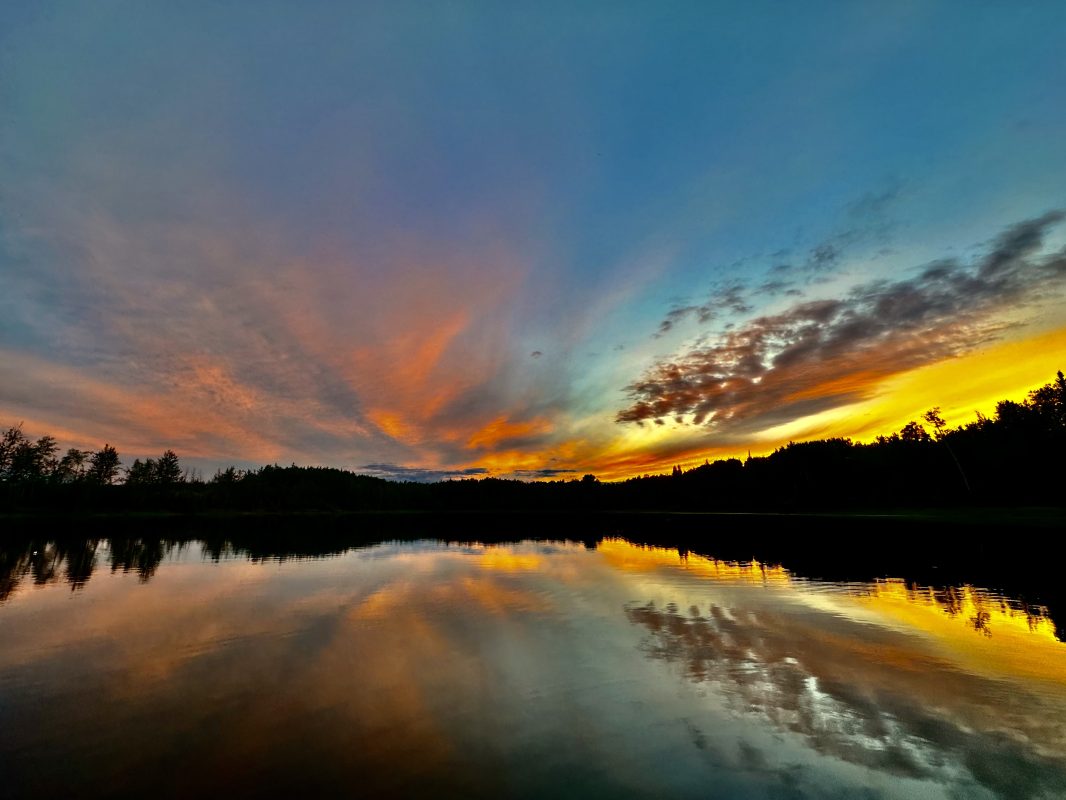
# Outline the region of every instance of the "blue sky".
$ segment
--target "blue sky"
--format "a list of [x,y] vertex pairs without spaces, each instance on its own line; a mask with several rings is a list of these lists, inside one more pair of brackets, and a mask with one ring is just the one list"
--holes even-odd
[[[202,467],[275,460],[437,471],[483,469],[499,475],[570,469],[615,474],[770,445],[766,429],[836,411],[835,433],[858,402],[888,402],[877,422],[889,426],[912,405],[894,384],[903,374],[1066,327],[1056,253],[1066,240],[1060,219],[1043,215],[1066,205],[1066,61],[1061,44],[1066,8],[1060,3],[549,4],[153,3],[11,3],[0,15],[0,417],[83,447],[111,440],[132,456],[171,446]],[[723,358],[725,338],[803,303],[933,289],[907,283],[933,262],[951,258],[965,281],[1017,226],[1036,219],[1035,242],[1015,253],[1016,281],[986,290],[975,304],[930,305],[910,334],[936,346],[877,349],[866,339],[793,373],[774,368],[776,353],[807,334],[793,327],[759,353],[782,402],[738,416],[727,403],[696,423],[709,361]],[[679,363],[689,404],[663,401],[670,424],[618,419],[646,395],[631,387]],[[1001,384],[1005,396],[1047,379],[1066,361],[1061,351],[1027,357]],[[879,364],[848,379],[846,365],[865,360]],[[956,398],[959,415],[987,397]],[[849,392],[823,392],[837,372]],[[786,399],[818,397],[810,408]]]

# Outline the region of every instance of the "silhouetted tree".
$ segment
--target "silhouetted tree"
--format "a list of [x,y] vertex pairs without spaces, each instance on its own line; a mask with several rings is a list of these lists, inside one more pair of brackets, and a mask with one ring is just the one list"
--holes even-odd
[[210,483],[221,484],[233,484],[238,482],[243,476],[243,472],[238,470],[233,465],[223,470],[221,469],[217,470]]
[[126,485],[147,485],[170,486],[184,481],[178,457],[173,450],[167,449],[158,460],[150,458],[143,461],[136,459],[127,471],[126,478]]
[[55,479],[61,483],[71,483],[80,481],[85,478],[87,471],[86,463],[90,455],[90,451],[85,451],[70,447],[67,452],[59,461],[54,474]]
[[1013,428],[1024,425],[1027,414],[1027,410],[1024,404],[1015,402],[1010,400],[1002,400],[997,403],[996,408],[996,421],[1009,428]]
[[117,475],[121,464],[117,449],[106,443],[102,448],[91,455],[89,467],[87,474],[88,479],[97,484],[106,485],[112,484]]
[[8,466],[8,479],[15,482],[41,480],[52,475],[55,471],[58,463],[55,457],[58,447],[55,439],[48,434],[39,438],[35,443],[23,437],[15,445],[10,455],[10,460]]
[[1027,404],[1043,419],[1045,423],[1057,427],[1066,427],[1066,378],[1060,370],[1055,381],[1030,392]]
[[953,461],[958,471],[967,493],[972,492],[970,484],[965,472],[949,441],[946,432],[946,423],[940,412],[940,407],[937,406],[930,409],[923,415],[923,419],[934,427],[936,440],[944,445],[946,449]]
[[11,466],[15,453],[28,442],[20,426],[11,426],[0,437],[0,480],[11,480]]
[[933,426],[935,433],[935,438],[939,439],[943,438],[944,431],[946,427],[946,423],[940,412],[940,407],[937,406],[930,409],[923,414],[923,419],[928,423]]
[[155,482],[161,485],[169,485],[184,481],[178,457],[173,450],[167,449],[156,463],[155,476]]
[[142,462],[140,459],[135,459],[126,472],[125,484],[129,485],[147,485],[155,482],[156,470],[156,463],[154,459],[149,458]]
[[913,443],[918,442],[927,442],[931,440],[931,437],[922,425],[915,421],[910,421],[900,430],[900,440]]

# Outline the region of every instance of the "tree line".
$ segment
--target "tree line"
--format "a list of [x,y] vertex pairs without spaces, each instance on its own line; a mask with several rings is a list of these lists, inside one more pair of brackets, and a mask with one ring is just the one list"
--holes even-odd
[[971,423],[949,428],[937,407],[897,431],[863,444],[840,438],[788,443],[767,456],[717,460],[689,469],[674,467],[670,474],[647,475],[616,482],[602,482],[590,473],[579,479],[532,482],[491,478],[453,480],[434,483],[396,482],[333,468],[271,465],[245,471],[230,466],[206,480],[182,468],[177,454],[167,449],[159,458],[137,459],[125,469],[115,448],[106,443],[99,451],[68,450],[61,457],[54,437],[29,438],[15,425],[0,436],[0,511],[236,510],[437,511],[460,510],[685,510],[772,511],[1031,504],[1061,506],[1066,503],[1066,380],[1060,370],[1053,381],[1030,392],[1023,401],[1001,400],[990,418],[979,413]]
[[182,471],[178,456],[169,448],[159,458],[135,459],[124,473],[117,449],[108,444],[95,451],[71,448],[59,457],[59,445],[53,436],[45,435],[33,440],[23,432],[20,424],[8,428],[0,437],[0,482],[11,484],[86,484],[100,486],[109,486],[119,481],[129,485],[171,485],[188,480],[188,474]]

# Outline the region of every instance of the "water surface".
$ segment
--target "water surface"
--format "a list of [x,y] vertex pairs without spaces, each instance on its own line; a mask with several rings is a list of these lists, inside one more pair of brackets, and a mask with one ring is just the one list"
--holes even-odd
[[731,562],[609,538],[594,544],[533,541],[502,545],[399,542],[349,549],[318,558],[257,557],[219,542],[138,540],[38,543],[0,548],[0,797],[233,795],[534,797],[909,798],[1066,798],[1066,649],[1046,611],[970,585],[928,587],[893,579],[846,583],[807,580],[779,566]]

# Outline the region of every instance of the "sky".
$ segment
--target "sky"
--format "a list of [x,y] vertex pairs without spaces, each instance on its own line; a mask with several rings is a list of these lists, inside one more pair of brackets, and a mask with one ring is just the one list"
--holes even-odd
[[0,425],[55,435],[64,447],[117,446],[125,463],[171,448],[207,476],[223,465],[322,464],[400,479],[464,476],[618,478],[771,450],[790,440],[889,433],[936,404],[953,425],[1050,381],[1066,362],[1066,9],[1062,2],[556,3],[302,3],[10,2],[0,3]]

